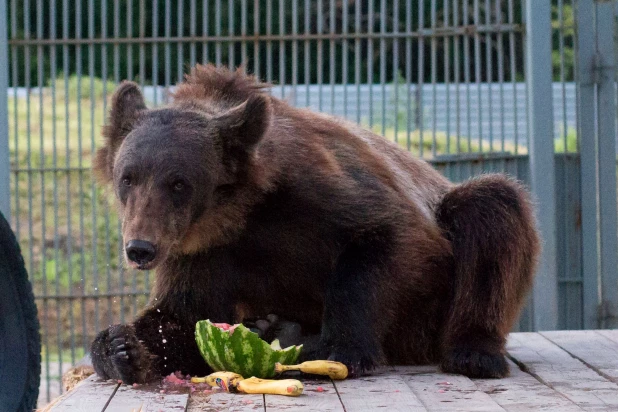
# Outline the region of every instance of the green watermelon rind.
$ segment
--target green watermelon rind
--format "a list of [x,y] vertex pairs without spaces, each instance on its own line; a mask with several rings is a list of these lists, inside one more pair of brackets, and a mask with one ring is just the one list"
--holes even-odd
[[295,364],[302,350],[302,345],[288,347],[281,350],[274,350],[266,341],[262,340],[259,336],[242,325],[237,326],[231,333],[215,326],[208,320],[203,320],[196,323],[195,335],[196,341],[202,356],[209,366],[215,371],[226,371],[238,373],[244,377],[272,378],[275,374],[274,367],[276,362],[283,364]]

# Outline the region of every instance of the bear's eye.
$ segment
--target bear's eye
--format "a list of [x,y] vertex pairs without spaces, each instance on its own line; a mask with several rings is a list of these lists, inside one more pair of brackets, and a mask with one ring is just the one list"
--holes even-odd
[[122,184],[125,186],[131,186],[131,182],[130,178],[125,177],[125,178],[122,179]]
[[180,191],[184,190],[185,186],[185,184],[184,183],[180,181],[176,181],[173,186],[174,190],[176,191]]

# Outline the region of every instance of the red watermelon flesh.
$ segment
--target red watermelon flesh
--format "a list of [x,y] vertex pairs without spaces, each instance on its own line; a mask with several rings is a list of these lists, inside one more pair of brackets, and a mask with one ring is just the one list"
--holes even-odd
[[231,325],[227,323],[212,323],[213,325],[214,326],[220,329],[228,332],[231,333],[235,330],[235,328],[239,326],[241,324],[237,324]]

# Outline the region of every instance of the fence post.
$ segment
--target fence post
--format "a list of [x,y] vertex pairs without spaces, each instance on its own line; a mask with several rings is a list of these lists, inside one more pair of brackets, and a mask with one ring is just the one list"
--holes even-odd
[[0,104],[0,210],[10,223],[10,161],[8,127],[8,69],[9,65],[8,56],[7,23],[7,9],[6,0],[0,0],[0,65]]
[[616,311],[618,297],[617,250],[616,193],[615,103],[614,71],[613,3],[603,3],[592,0],[578,0],[576,14],[577,46],[578,124],[578,132],[580,145],[582,216],[583,323],[585,329],[616,326]]
[[558,325],[558,290],[556,256],[556,214],[553,122],[551,18],[551,0],[526,0],[526,51],[526,77],[527,81],[529,154],[530,164],[530,185],[537,202],[538,221],[543,241],[543,249],[533,289],[533,330],[547,330],[556,329]]
[[600,200],[599,211],[599,220],[601,251],[601,304],[599,314],[601,328],[613,328],[618,327],[618,256],[617,217],[616,162],[616,106],[615,71],[614,26],[615,22],[614,9],[614,2],[596,2],[596,32],[597,52],[596,69],[598,73],[597,105],[598,109],[599,196]]

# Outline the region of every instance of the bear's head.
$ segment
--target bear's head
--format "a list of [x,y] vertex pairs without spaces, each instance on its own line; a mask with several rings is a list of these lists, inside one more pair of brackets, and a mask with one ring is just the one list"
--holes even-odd
[[122,233],[126,262],[132,267],[145,270],[154,268],[178,250],[183,250],[183,244],[204,218],[224,202],[229,201],[229,193],[242,183],[243,176],[261,138],[268,127],[270,115],[270,102],[267,96],[257,93],[240,102],[224,102],[217,107],[201,105],[199,101],[179,101],[165,108],[148,109],[137,85],[132,82],[123,82],[113,95],[109,120],[104,129],[105,144],[96,154],[94,169],[99,180],[112,186],[118,202],[122,223]]

